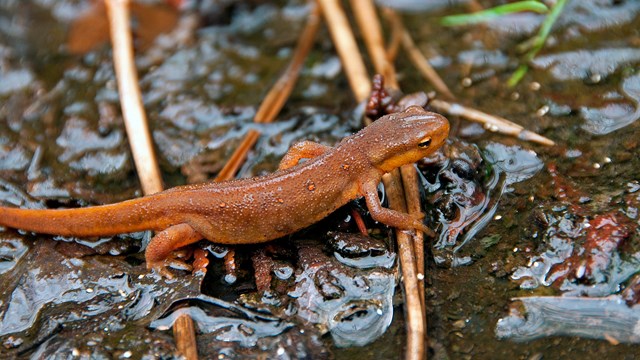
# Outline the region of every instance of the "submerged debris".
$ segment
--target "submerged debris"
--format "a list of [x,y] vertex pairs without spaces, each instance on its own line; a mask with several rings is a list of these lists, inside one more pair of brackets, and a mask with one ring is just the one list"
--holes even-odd
[[[538,297],[534,296],[513,299],[518,302],[512,305],[509,316],[499,320],[496,326],[496,337],[524,342],[547,336],[576,336],[588,338],[606,340],[613,344],[622,343],[640,343],[640,333],[637,325],[640,320],[640,307],[636,306],[631,308],[619,297],[595,298],[573,297]],[[524,305],[523,311],[517,309],[516,305]]]
[[471,255],[462,255],[464,246],[493,218],[501,198],[504,194],[511,191],[510,185],[526,180],[536,174],[542,167],[542,163],[533,152],[522,149],[516,146],[510,147],[495,143],[488,144],[485,148],[482,157],[478,148],[460,141],[451,140],[443,152],[448,155],[435,157],[422,168],[426,181],[425,189],[434,208],[426,213],[429,225],[437,229],[439,234],[434,246],[434,258],[437,264],[452,266],[467,265],[473,261]]

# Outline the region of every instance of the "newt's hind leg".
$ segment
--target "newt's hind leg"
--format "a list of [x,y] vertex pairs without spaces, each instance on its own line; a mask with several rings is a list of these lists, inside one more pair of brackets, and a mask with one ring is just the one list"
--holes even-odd
[[163,276],[172,277],[165,267],[171,260],[170,256],[173,251],[179,248],[196,242],[204,237],[188,224],[179,224],[170,227],[158,233],[152,238],[145,251],[145,257],[148,269],[154,269]]
[[308,159],[316,157],[322,155],[332,148],[328,146],[318,143],[310,141],[302,141],[296,143],[290,148],[281,161],[279,165],[279,170],[283,170],[294,166],[298,164],[301,159]]

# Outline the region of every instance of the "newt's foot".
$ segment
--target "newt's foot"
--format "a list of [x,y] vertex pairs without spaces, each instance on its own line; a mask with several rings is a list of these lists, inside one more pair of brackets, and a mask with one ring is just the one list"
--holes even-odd
[[193,267],[184,261],[173,258],[169,258],[159,262],[147,262],[147,268],[152,271],[167,279],[173,279],[174,275],[169,269],[169,267],[180,270],[183,270],[188,272],[192,272]]
[[423,223],[422,220],[424,219],[425,215],[425,214],[421,212],[416,214],[415,213],[410,215],[414,218],[414,219],[412,228],[416,230],[416,231],[420,231],[424,233],[426,235],[434,239],[436,235],[434,231]]
[[421,212],[417,213],[411,213],[410,215],[414,218],[419,221],[422,221],[425,217],[426,216],[425,213]]
[[424,214],[420,213],[422,214],[417,215],[413,215],[414,219],[412,226],[414,230],[423,232],[426,236],[428,236],[434,239],[436,235],[434,231],[422,222],[422,218],[424,218]]
[[193,252],[189,249],[184,249],[185,246],[194,243],[203,237],[189,225],[185,223],[175,225],[171,226],[157,233],[150,241],[145,252],[145,258],[147,262],[147,268],[152,269],[157,273],[167,278],[172,278],[173,275],[166,267],[170,266],[176,268],[191,271],[192,267],[181,260],[177,260],[176,257],[183,259],[189,258]]
[[416,228],[417,230],[421,231],[427,236],[434,238],[436,237],[436,234],[432,229],[420,222],[420,226]]
[[151,270],[162,277],[168,279],[173,279],[174,277],[173,273],[166,267],[162,264],[158,264],[152,265],[148,264],[147,268]]

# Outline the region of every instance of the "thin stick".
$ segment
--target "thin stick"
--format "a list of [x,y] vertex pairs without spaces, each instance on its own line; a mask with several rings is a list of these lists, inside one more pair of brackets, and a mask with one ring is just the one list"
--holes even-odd
[[[137,73],[135,68],[130,25],[129,0],[106,0],[107,9],[109,19],[115,68],[123,116],[130,145],[143,192],[146,195],[162,191],[162,181],[155,155],[139,88]],[[187,315],[182,315],[176,321],[173,328],[177,349],[184,355],[187,360],[198,360],[197,347],[193,320]]]
[[[408,234],[401,232],[397,232],[400,260],[404,276],[403,281],[405,293],[407,300],[406,306],[407,310],[408,328],[406,359],[421,359],[425,358],[424,345],[424,340],[426,336],[426,310],[424,298],[424,234],[417,230],[410,241]],[[389,87],[399,89],[392,63],[387,60],[379,21],[371,0],[352,0],[351,2],[362,34],[366,34],[365,39],[370,56],[373,61],[376,72],[390,76],[393,81],[389,83]],[[407,165],[389,175],[385,184],[388,193],[397,194],[391,206],[395,206],[397,210],[417,214],[422,214],[418,185],[418,179],[416,169],[411,165]],[[419,279],[417,273],[423,274]]]
[[451,115],[460,116],[468,120],[480,123],[489,131],[510,135],[522,140],[534,142],[544,145],[551,146],[556,144],[553,141],[534,132],[524,129],[522,126],[500,117],[492,115],[455,103],[450,103],[442,100],[434,99],[428,104],[439,112]]
[[123,116],[128,137],[138,175],[144,194],[151,194],[162,190],[162,183],[159,169],[156,159],[138,84],[138,79],[133,58],[133,48],[130,27],[129,0],[106,0],[109,18],[115,68]]
[[[408,328],[407,341],[407,346],[405,356],[405,360],[421,360],[425,358],[425,326],[421,301],[419,294],[419,288],[415,263],[415,257],[409,234],[406,231],[396,230],[396,236],[403,277],[403,283],[405,290],[405,298]],[[397,211],[406,212],[407,209],[400,179],[400,173],[397,169],[392,172],[384,175],[382,179],[386,190],[390,207]]]
[[[403,282],[406,300],[405,306],[407,315],[407,348],[404,359],[413,360],[420,360],[425,358],[426,313],[424,306],[424,296],[419,289],[424,289],[424,285],[420,286],[416,272],[416,259],[414,255],[414,249],[411,244],[417,242],[423,245],[423,237],[415,238],[412,242],[409,235],[402,231],[396,231],[400,260],[403,276]],[[395,70],[385,54],[380,25],[371,0],[352,0],[352,7],[356,14],[361,33],[366,34],[365,38],[370,55],[373,61],[376,72],[383,74],[390,74],[393,81],[390,86],[397,89],[399,86],[395,80]],[[407,181],[407,186],[403,192],[402,179],[399,169],[389,173],[383,179],[391,207],[396,210],[406,212],[407,208],[405,196],[412,200],[413,210],[421,213],[419,202],[419,194],[416,182]],[[417,178],[414,167],[410,166],[405,170],[410,178],[413,170],[413,179]],[[360,53],[352,53],[351,58],[360,58]],[[416,211],[415,204],[416,198],[418,203]],[[424,249],[418,245],[421,253]],[[367,78],[368,86],[370,87],[369,79]],[[424,269],[424,262],[420,268]]]
[[455,97],[446,84],[431,65],[422,52],[418,49],[409,33],[404,26],[400,17],[395,11],[387,8],[384,13],[393,28],[400,32],[400,36],[403,47],[409,56],[409,58],[414,65],[427,81],[431,83],[437,91],[447,98],[454,99]]
[[[413,165],[405,165],[400,168],[403,186],[405,190],[404,194],[406,201],[407,209],[410,214],[418,214],[422,213],[422,209],[418,187],[419,181],[416,169]],[[416,231],[413,237],[413,247],[414,251],[418,286],[418,291],[422,307],[423,322],[426,329],[426,320],[425,287],[424,281],[425,271],[424,244],[424,234],[420,231]]]
[[351,88],[357,101],[361,102],[369,97],[371,90],[371,86],[364,62],[360,55],[358,47],[344,11],[337,0],[318,0],[325,20],[328,26],[332,39],[342,63]]
[[[259,123],[268,123],[273,121],[284,105],[290,95],[297,80],[302,66],[312,47],[320,25],[319,9],[315,6],[309,16],[305,27],[298,40],[294,54],[287,68],[271,89],[261,104],[254,118],[254,122]],[[253,129],[248,132],[240,145],[234,152],[223,168],[218,174],[214,181],[224,181],[233,178],[242,164],[246,159],[247,154],[253,148],[261,133],[257,130]]]
[[476,0],[470,0],[467,6],[470,12],[477,12],[482,10],[485,8]]
[[354,11],[355,17],[375,68],[377,73],[382,74],[388,86],[395,89],[400,89],[396,77],[396,73],[392,63],[388,59],[384,45],[381,26],[372,0],[351,0],[351,7]]
[[284,74],[279,78],[267,95],[256,114],[255,118],[255,122],[264,123],[273,121],[282,108],[289,97],[296,83],[303,65],[314,43],[315,38],[321,23],[319,7],[315,6],[311,11],[309,15],[304,29],[297,43],[296,48],[290,63]]
[[176,339],[177,347],[186,360],[196,360],[198,359],[196,338],[194,328],[194,323],[190,315],[183,314],[175,320],[173,327],[174,337]]
[[402,24],[398,22],[389,21],[390,31],[390,38],[389,43],[386,48],[387,57],[390,62],[394,63],[399,51],[400,46],[402,43],[402,27],[397,26]]
[[225,181],[232,179],[246,159],[248,152],[253,148],[261,134],[258,130],[252,129],[247,132],[240,145],[236,148],[234,152],[217,175],[214,181],[218,182]]

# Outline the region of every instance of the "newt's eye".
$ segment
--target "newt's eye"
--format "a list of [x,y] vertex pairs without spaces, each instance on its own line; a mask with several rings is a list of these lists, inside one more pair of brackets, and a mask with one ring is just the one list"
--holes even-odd
[[430,146],[431,142],[431,137],[426,137],[419,142],[418,146],[421,148],[425,148]]

